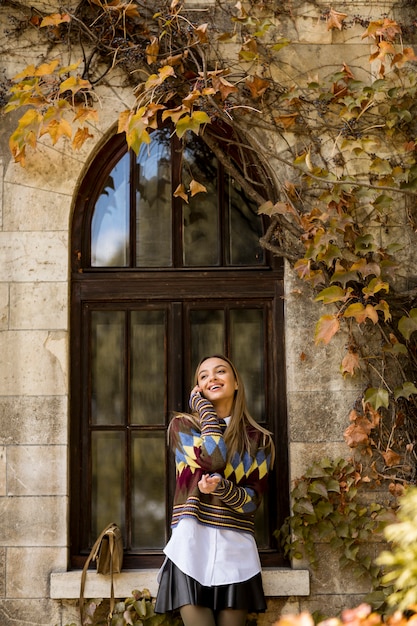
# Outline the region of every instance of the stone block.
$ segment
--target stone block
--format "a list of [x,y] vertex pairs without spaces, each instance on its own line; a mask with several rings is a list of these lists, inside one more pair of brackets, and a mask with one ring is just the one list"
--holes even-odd
[[7,570],[6,597],[15,598],[45,598],[49,596],[49,576],[52,570],[65,570],[67,563],[67,548],[52,548],[48,547],[40,548],[35,547],[25,548],[14,548],[7,548],[7,560],[6,564]]
[[49,599],[21,599],[9,598],[0,600],[0,622],[1,626],[52,626],[61,625],[59,604]]
[[[30,329],[37,330],[66,330],[68,326],[68,284],[64,282],[38,282],[34,283],[14,283],[10,285],[10,320],[9,329],[14,330]],[[1,285],[0,287],[0,298],[1,296]]]
[[68,229],[69,217],[71,206],[72,197],[70,193],[66,194],[60,193],[55,190],[46,190],[33,187],[7,183],[3,184],[5,189],[5,197],[3,211],[3,231],[64,231]]
[[67,446],[38,446],[8,446],[7,451],[7,496],[20,496],[67,495]]
[[6,396],[0,396],[0,444],[11,445],[21,444],[66,445],[68,440],[67,424],[68,420],[68,396],[30,396],[24,397]]
[[62,141],[52,146],[49,138],[45,136],[38,142],[36,150],[27,149],[25,167],[22,168],[13,163],[8,166],[5,173],[5,182],[32,189],[33,196],[37,194],[38,190],[54,192],[72,197],[83,164],[78,154],[71,149],[70,143]]
[[[317,568],[311,570],[311,593],[313,596],[330,595],[340,595],[344,594],[351,595],[357,595],[369,593],[372,589],[371,579],[365,574],[359,578],[354,575],[353,568],[349,565],[343,568],[339,565],[340,553],[328,544],[318,544],[317,549],[318,559]],[[368,544],[360,546],[358,555],[358,561],[362,556],[369,555],[373,560],[376,556],[375,544]]]
[[345,443],[339,442],[328,443],[323,442],[321,443],[291,443],[289,451],[290,463],[290,476],[291,482],[297,478],[301,477],[305,473],[306,469],[312,465],[314,461],[319,461],[327,456],[332,459],[341,458],[351,458],[351,449]]
[[6,452],[7,448],[5,446],[1,446],[0,449],[0,496],[6,496],[6,463],[7,465]]
[[9,319],[9,284],[1,282],[0,285],[0,331],[8,329]]
[[[313,596],[307,599],[300,599],[300,607],[301,611],[307,611],[315,614],[316,620],[320,621],[320,619],[339,616],[344,609],[355,608],[364,601],[365,591],[364,593],[354,594],[342,594],[338,595],[334,594],[328,594]],[[331,575],[329,571],[328,575]]]
[[0,548],[0,598],[1,598],[5,597],[6,593],[6,549],[4,548]]
[[288,395],[289,435],[291,442],[315,443],[320,442],[340,442],[343,438],[343,432],[349,425],[349,413],[358,397],[359,391],[334,391],[330,394],[328,390],[303,391],[298,392],[292,391]]
[[68,499],[63,496],[25,496],[21,497],[0,497],[0,518],[2,522],[2,531],[0,535],[0,546],[42,547],[65,546],[67,542],[67,511]]
[[67,373],[67,334],[63,331],[48,332],[44,331],[11,331],[0,333],[0,351],[2,358],[0,369],[0,376],[2,380],[2,394],[7,395],[64,395],[68,392]]
[[68,268],[68,232],[41,232],[37,233],[29,232],[11,233],[1,231],[0,236],[0,266],[2,270],[2,280],[13,282],[29,282],[42,281],[61,282],[67,280]]

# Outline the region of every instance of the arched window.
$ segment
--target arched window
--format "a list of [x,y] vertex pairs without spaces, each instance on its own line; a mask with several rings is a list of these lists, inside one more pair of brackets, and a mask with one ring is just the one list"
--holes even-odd
[[[173,458],[166,446],[166,429],[173,410],[186,410],[194,368],[202,356],[221,352],[234,360],[244,379],[251,411],[261,424],[275,432],[277,462],[257,525],[257,539],[264,565],[282,565],[284,561],[272,534],[288,513],[287,441],[284,382],[282,272],[281,264],[270,260],[258,242],[264,226],[253,204],[200,138],[192,134],[181,141],[166,129],[154,130],[150,145],[143,145],[137,157],[127,146],[122,135],[115,135],[96,156],[81,184],[73,218],[72,241],[71,388],[71,565],[80,568],[96,536],[105,525],[113,520],[123,528],[126,567],[157,567],[163,562],[162,550],[169,536],[170,513],[174,484]],[[207,191],[183,197],[193,179],[204,186]]]

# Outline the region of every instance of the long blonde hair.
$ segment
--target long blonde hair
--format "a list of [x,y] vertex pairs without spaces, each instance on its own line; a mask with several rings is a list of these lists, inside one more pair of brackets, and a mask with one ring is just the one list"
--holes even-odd
[[[235,392],[231,413],[231,419],[225,432],[225,442],[227,446],[227,451],[228,460],[232,458],[237,451],[240,454],[251,450],[251,442],[248,431],[248,425],[262,434],[261,445],[266,448],[270,448],[271,456],[271,468],[273,465],[275,454],[275,449],[271,432],[259,425],[256,420],[252,417],[247,406],[246,395],[243,381],[237,369],[230,359],[223,355],[215,354],[216,355],[206,356],[201,359],[196,368],[194,376],[194,384],[198,384],[198,372],[203,362],[210,358],[218,358],[229,364],[231,368],[237,384],[237,389]],[[176,414],[190,418],[195,424],[199,424],[198,418],[197,414],[178,413]]]

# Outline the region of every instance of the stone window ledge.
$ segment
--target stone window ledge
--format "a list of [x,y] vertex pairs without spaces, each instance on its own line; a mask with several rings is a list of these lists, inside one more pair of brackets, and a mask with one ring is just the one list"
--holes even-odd
[[[309,596],[310,591],[309,574],[308,570],[298,570],[287,568],[263,568],[262,575],[265,596],[270,597]],[[155,598],[158,586],[157,579],[158,569],[149,570],[126,570],[114,576],[115,598],[125,598],[131,596],[132,591],[136,589],[141,590],[148,589]],[[50,587],[50,598],[55,599],[78,599],[80,592],[81,571],[72,571],[68,572],[51,572]],[[110,577],[98,574],[93,570],[88,570],[84,595],[87,598],[110,597]]]

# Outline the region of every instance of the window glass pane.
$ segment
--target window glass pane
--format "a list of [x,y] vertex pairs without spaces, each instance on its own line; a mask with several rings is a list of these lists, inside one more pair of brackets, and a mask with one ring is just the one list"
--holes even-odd
[[165,382],[166,378],[165,365],[165,310],[155,311],[136,311],[132,313],[131,326],[131,424],[163,424],[165,411]]
[[226,182],[230,237],[229,242],[230,249],[229,252],[230,256],[229,263],[232,265],[255,265],[264,263],[264,252],[259,242],[259,238],[263,235],[261,218],[257,214],[257,206],[249,201],[240,185],[230,176],[226,176]]
[[120,424],[124,422],[124,313],[115,311],[93,311],[91,317],[91,422],[95,424]]
[[183,257],[185,266],[214,266],[219,265],[220,261],[219,251],[220,245],[218,215],[218,204],[217,187],[218,183],[217,166],[217,161],[213,154],[202,140],[191,132],[190,137],[184,149],[183,156],[182,181],[187,191],[193,179],[206,187],[207,191],[189,197],[189,204],[183,203]]
[[171,202],[172,197],[171,174],[171,155],[169,130],[153,131],[150,144],[142,144],[137,159],[137,186],[136,193],[137,215],[136,235],[137,239],[137,251],[136,266],[141,267],[168,266],[172,265],[172,225]]
[[162,549],[166,543],[165,522],[166,506],[165,501],[166,473],[164,461],[165,457],[165,433],[160,431],[155,433],[133,433],[132,453],[133,473],[132,482],[132,547],[137,549],[144,548]]
[[129,203],[129,153],[126,153],[112,170],[99,196],[94,208],[91,226],[91,263],[92,267],[115,266],[125,267],[129,265],[129,214],[130,210]]
[[255,536],[257,545],[259,550],[266,549],[270,548],[270,543],[269,522],[267,513],[269,508],[268,501],[269,494],[267,490],[263,496],[261,504],[256,512],[255,521]]
[[264,313],[262,309],[232,309],[230,313],[231,342],[233,359],[242,376],[245,386],[249,409],[254,418],[260,421],[265,420],[264,381],[264,365],[263,361],[264,347]]
[[191,327],[191,356],[192,370],[194,370],[201,358],[215,354],[223,354],[224,350],[224,312],[219,310],[211,309],[213,310],[195,310],[191,311],[190,319]]
[[95,539],[105,526],[112,522],[117,523],[123,530],[124,526],[125,494],[124,482],[125,478],[124,471],[124,434],[120,432],[96,432],[91,433],[92,460],[92,499],[91,504],[92,510],[91,539]]

